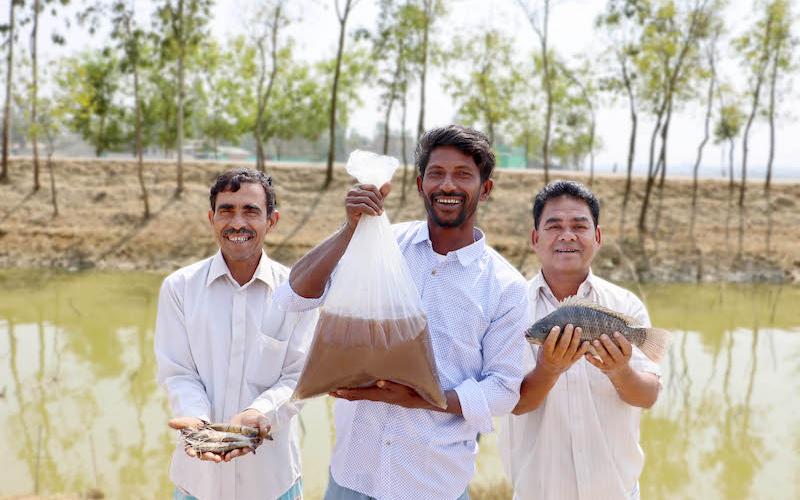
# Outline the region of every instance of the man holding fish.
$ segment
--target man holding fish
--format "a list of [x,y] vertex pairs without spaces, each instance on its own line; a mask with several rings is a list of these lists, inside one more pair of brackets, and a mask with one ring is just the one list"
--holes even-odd
[[601,244],[598,200],[585,186],[573,181],[557,181],[546,186],[536,197],[533,210],[534,226],[531,235],[533,248],[541,264],[541,271],[529,283],[530,312],[535,323],[526,334],[531,345],[527,352],[529,371],[521,385],[519,402],[511,415],[506,417],[500,437],[501,456],[515,491],[515,498],[580,499],[639,499],[638,479],[645,458],[638,443],[641,409],[654,405],[660,390],[660,372],[657,363],[666,348],[668,333],[650,328],[649,316],[642,302],[632,293],[594,275],[591,270],[592,261]]
[[[289,401],[304,363],[317,317],[317,312],[288,312],[278,307],[274,300],[275,290],[289,278],[289,269],[267,257],[262,242],[280,220],[271,177],[252,169],[233,169],[218,176],[210,190],[208,220],[220,249],[214,256],[175,271],[165,279],[160,292],[154,344],[158,367],[157,380],[167,390],[173,416],[168,425],[182,431],[183,441],[176,446],[170,469],[174,500],[190,500],[218,498],[295,500],[302,497],[302,488],[296,406]],[[263,438],[271,441],[251,454]]]

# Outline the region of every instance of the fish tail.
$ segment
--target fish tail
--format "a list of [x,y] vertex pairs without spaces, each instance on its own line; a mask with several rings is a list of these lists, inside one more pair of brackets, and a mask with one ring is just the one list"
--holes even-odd
[[671,337],[671,333],[666,330],[655,328],[644,328],[644,340],[642,344],[639,348],[648,358],[657,363],[659,363],[666,353]]

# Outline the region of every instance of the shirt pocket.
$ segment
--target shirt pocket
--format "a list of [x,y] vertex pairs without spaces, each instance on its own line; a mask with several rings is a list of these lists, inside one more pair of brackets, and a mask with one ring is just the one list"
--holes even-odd
[[279,340],[260,331],[247,358],[246,380],[249,384],[257,387],[260,393],[275,384],[280,377],[285,357],[288,344],[288,340]]

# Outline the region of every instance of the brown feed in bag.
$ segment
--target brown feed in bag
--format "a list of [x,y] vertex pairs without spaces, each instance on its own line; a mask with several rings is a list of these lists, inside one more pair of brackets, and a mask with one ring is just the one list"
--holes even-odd
[[422,316],[399,319],[377,320],[330,314],[322,310],[317,324],[313,344],[292,399],[303,399],[325,394],[341,388],[350,388],[374,385],[379,380],[385,380],[413,387],[423,399],[443,410],[446,406],[445,397],[440,387],[426,319]]

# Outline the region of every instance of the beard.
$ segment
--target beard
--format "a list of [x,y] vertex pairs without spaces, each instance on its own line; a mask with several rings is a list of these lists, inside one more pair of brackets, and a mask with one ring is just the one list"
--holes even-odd
[[[458,193],[446,193],[441,191],[433,193],[429,196],[424,197],[424,202],[427,213],[430,219],[436,226],[444,228],[456,228],[462,226],[466,220],[474,214],[477,208],[478,198],[479,192],[474,195],[469,202],[466,195]],[[452,219],[442,219],[439,215],[434,207],[434,198],[441,196],[460,197],[462,200],[461,208]]]

